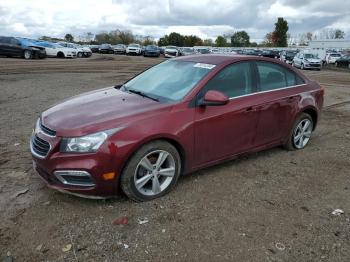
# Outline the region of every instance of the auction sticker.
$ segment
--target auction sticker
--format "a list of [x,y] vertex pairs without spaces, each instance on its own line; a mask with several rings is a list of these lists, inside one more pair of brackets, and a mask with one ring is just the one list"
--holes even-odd
[[195,67],[207,69],[209,69],[209,70],[214,68],[216,65],[210,64],[201,63],[197,63],[193,66]]

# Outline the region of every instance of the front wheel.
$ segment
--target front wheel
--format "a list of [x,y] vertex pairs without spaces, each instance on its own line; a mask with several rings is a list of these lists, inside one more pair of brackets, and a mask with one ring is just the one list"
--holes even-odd
[[181,172],[181,161],[180,156],[176,148],[167,142],[163,141],[154,141],[143,146],[136,152],[128,162],[122,173],[121,180],[121,187],[124,193],[130,198],[136,201],[148,201],[162,196],[166,194],[174,187]]
[[83,53],[82,52],[78,52],[77,56],[78,58],[82,58],[83,57]]
[[297,150],[305,148],[309,141],[313,130],[314,124],[313,120],[309,114],[303,113],[297,118],[297,119],[294,124],[292,129],[289,135],[287,143],[285,144],[285,148],[289,150]]
[[27,59],[31,59],[32,57],[32,52],[29,50],[25,50],[24,53],[24,58]]

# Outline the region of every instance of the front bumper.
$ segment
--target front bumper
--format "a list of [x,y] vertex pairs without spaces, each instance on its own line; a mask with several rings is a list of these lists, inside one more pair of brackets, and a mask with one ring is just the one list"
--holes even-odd
[[[50,188],[71,193],[77,195],[83,195],[87,197],[109,197],[117,195],[119,192],[119,179],[118,174],[120,168],[115,164],[119,162],[108,151],[108,146],[95,153],[83,153],[77,154],[59,152],[61,138],[52,136],[48,136],[42,132],[37,132],[36,136],[50,144],[50,150],[46,156],[39,156],[34,152],[32,143],[33,143],[34,133],[30,142],[30,146],[32,154],[33,164],[34,169]],[[87,177],[76,179],[68,178],[61,175],[63,171],[85,172],[91,179],[87,181]],[[114,178],[109,180],[104,180],[103,174],[115,172]]]
[[144,52],[144,56],[156,57],[160,56],[160,53],[158,52]]
[[305,63],[304,66],[304,68],[313,69],[320,69],[321,67],[321,63]]

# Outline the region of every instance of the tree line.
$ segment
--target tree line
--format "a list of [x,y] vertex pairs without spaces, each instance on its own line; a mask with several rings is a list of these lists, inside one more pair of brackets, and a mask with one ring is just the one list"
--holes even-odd
[[131,30],[115,30],[107,32],[101,32],[95,35],[90,32],[88,32],[78,37],[78,40],[74,39],[73,34],[66,34],[64,39],[52,38],[45,36],[41,37],[42,40],[55,41],[63,41],[87,44],[100,44],[107,43],[115,45],[116,44],[123,44],[127,45],[131,43],[137,43],[144,45],[156,44],[159,46],[163,46],[172,45],[181,47],[186,46],[205,46],[228,47],[285,47],[295,45],[306,45],[309,41],[317,39],[341,39],[345,37],[345,32],[339,29],[328,28],[324,29],[320,32],[315,33],[309,32],[293,36],[288,33],[289,28],[288,23],[283,17],[279,17],[274,25],[274,30],[266,34],[262,43],[250,42],[250,36],[246,31],[242,30],[217,36],[216,40],[208,39],[202,39],[195,35],[185,35],[175,32],[165,35],[157,41],[151,36],[134,35]]

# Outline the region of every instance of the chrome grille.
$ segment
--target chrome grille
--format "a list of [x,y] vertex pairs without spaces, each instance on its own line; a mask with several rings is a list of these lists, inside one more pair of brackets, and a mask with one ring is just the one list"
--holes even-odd
[[42,124],[42,121],[40,121],[40,128],[42,131],[44,133],[50,136],[56,136],[56,131],[53,130],[47,127]]
[[46,141],[40,138],[35,134],[32,138],[31,143],[31,149],[34,155],[36,155],[39,157],[46,157],[50,150],[50,144]]

